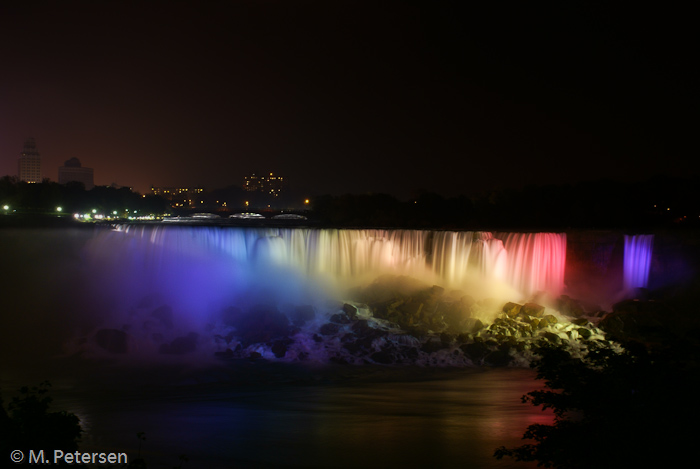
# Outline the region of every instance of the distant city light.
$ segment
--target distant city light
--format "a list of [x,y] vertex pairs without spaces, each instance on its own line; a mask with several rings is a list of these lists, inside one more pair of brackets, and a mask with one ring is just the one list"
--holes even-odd
[[9,211],[9,207],[8,205],[4,205],[3,208],[3,209],[7,211],[8,209]]
[[309,199],[305,199],[304,203],[307,204],[311,203],[310,202],[310,200]]
[[56,206],[56,211],[58,212],[62,212],[62,208],[63,207],[59,206],[57,208]]
[[92,212],[94,214],[98,211],[95,209],[93,209]]

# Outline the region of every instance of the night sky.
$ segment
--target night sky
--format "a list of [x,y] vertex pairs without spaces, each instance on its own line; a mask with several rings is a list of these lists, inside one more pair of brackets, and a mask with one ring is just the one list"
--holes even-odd
[[565,183],[604,178],[626,181],[642,180],[659,173],[675,176],[696,176],[697,144],[690,138],[697,116],[697,83],[690,72],[697,59],[690,13],[667,5],[596,3],[569,1],[545,3],[378,1],[190,1],[144,2],[3,1],[0,7],[0,175],[15,173],[25,137],[34,136],[42,158],[44,176],[56,181],[58,166],[73,156],[95,171],[95,184],[124,184],[144,193],[152,186],[199,185],[211,189],[242,183],[243,176],[255,170],[283,175],[293,189],[318,194],[382,192],[405,198],[427,190],[449,195],[531,184]]

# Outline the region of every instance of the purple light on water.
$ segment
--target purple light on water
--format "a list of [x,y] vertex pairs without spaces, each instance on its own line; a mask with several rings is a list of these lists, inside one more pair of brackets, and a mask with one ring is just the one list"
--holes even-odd
[[634,235],[632,236],[624,235],[624,269],[623,278],[625,290],[631,290],[637,288],[647,288],[653,247],[654,235]]

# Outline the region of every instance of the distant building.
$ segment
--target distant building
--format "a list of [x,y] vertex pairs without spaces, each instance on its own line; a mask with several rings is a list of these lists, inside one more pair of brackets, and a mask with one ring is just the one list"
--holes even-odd
[[244,177],[244,190],[251,192],[262,192],[270,195],[274,197],[278,197],[283,189],[284,182],[282,176],[275,176],[271,171],[269,174],[259,175],[254,171],[252,174]]
[[162,197],[171,202],[171,206],[175,208],[193,208],[201,206],[204,203],[197,196],[205,191],[202,187],[185,188],[187,187],[157,187],[151,186],[151,193]]
[[64,166],[58,168],[58,180],[59,184],[66,184],[70,182],[80,182],[84,184],[86,190],[91,190],[94,186],[94,170],[91,168],[82,167],[78,158],[72,158],[64,162]]
[[18,163],[18,176],[20,181],[32,183],[39,183],[42,181],[41,168],[41,163],[40,154],[38,153],[34,139],[30,137],[26,139],[23,150],[21,153]]

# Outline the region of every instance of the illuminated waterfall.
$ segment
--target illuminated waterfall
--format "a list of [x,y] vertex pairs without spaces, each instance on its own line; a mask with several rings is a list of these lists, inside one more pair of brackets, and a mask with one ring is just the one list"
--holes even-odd
[[624,271],[623,275],[624,289],[628,291],[637,288],[648,288],[649,273],[651,262],[654,235],[634,235],[632,236],[624,235]]
[[123,225],[104,237],[113,238],[105,249],[113,251],[127,246],[132,252],[122,252],[124,256],[157,259],[161,263],[173,262],[162,259],[175,253],[192,259],[207,256],[217,259],[217,264],[230,260],[240,266],[261,264],[283,267],[307,276],[330,278],[342,284],[366,275],[386,273],[424,277],[430,274],[434,280],[446,286],[457,288],[474,279],[504,282],[525,296],[542,290],[557,296],[562,291],[565,265],[566,235],[551,233],[507,233],[404,230],[367,230],[279,228],[183,227],[142,225]]
[[519,291],[530,294],[539,291],[543,291],[557,295],[562,291],[564,284],[564,277],[566,258],[566,238],[565,234],[545,233],[506,233],[497,235],[504,239],[505,250],[508,256],[506,277],[508,282]]

